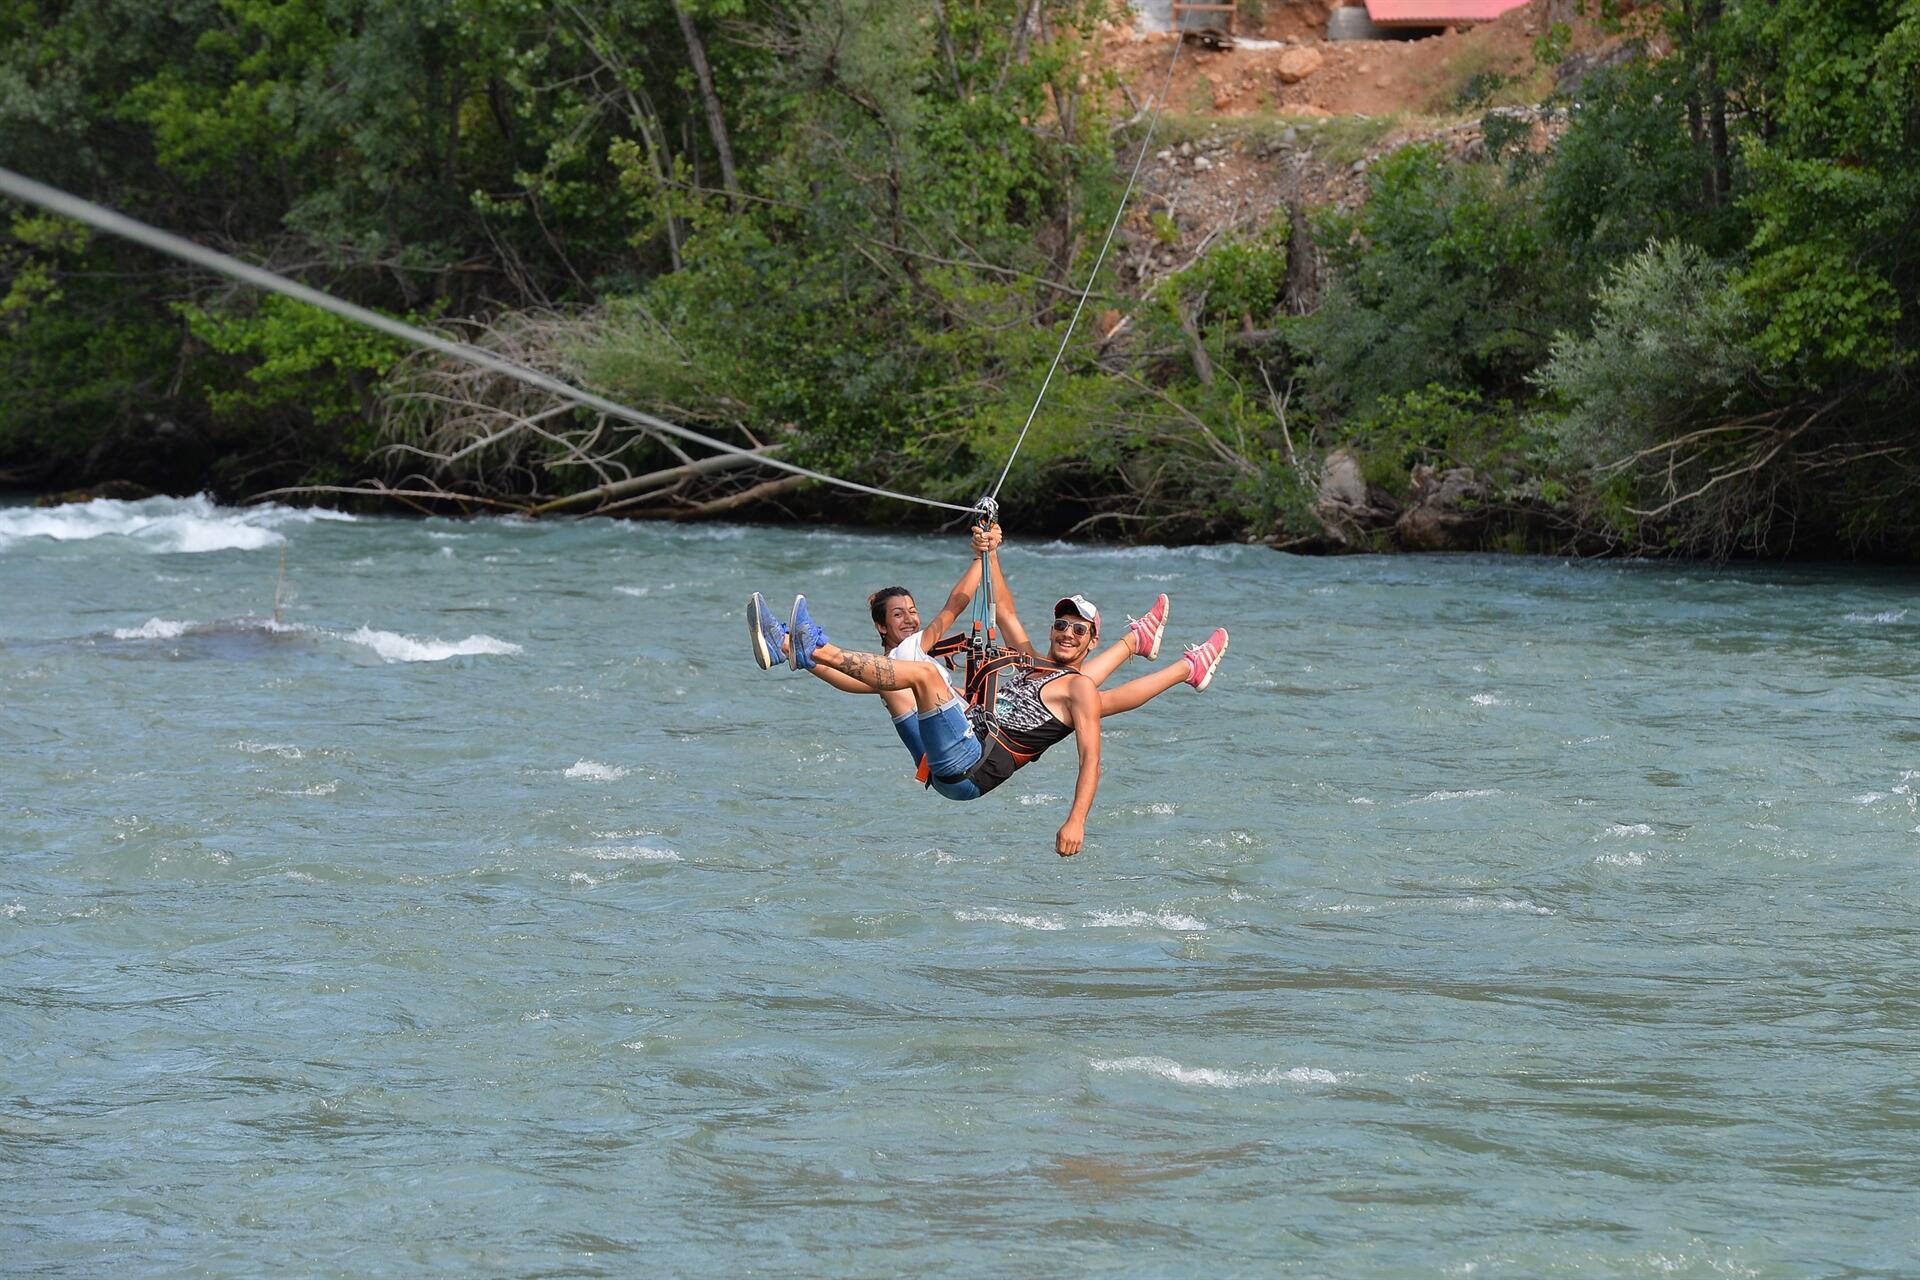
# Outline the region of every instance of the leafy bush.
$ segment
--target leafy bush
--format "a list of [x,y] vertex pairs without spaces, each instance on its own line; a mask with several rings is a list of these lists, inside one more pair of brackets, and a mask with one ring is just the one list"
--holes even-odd
[[192,334],[221,356],[233,357],[228,380],[205,387],[209,405],[221,417],[290,412],[306,416],[321,427],[370,420],[375,386],[406,348],[396,339],[308,304],[275,294],[220,312],[187,304],[177,307]]
[[1439,384],[1498,398],[1524,392],[1527,377],[1545,354],[1547,335],[1577,309],[1577,297],[1566,288],[1562,254],[1540,223],[1528,187],[1508,185],[1488,167],[1450,165],[1436,146],[1422,144],[1397,151],[1374,167],[1369,203],[1354,217],[1322,219],[1319,230],[1335,280],[1320,310],[1300,325],[1299,336],[1311,359],[1311,386],[1328,408],[1368,413],[1376,401]]
[[1540,181],[1544,224],[1581,268],[1581,291],[1591,290],[1607,267],[1641,250],[1650,240],[1684,239],[1724,256],[1737,250],[1745,219],[1736,205],[1714,207],[1702,193],[1708,158],[1689,136],[1682,86],[1675,83],[1672,69],[1661,64],[1636,63],[1592,76],[1581,88],[1582,100]]
[[1748,344],[1755,325],[1743,296],[1730,285],[1730,270],[1689,245],[1667,241],[1651,245],[1615,268],[1596,294],[1593,326],[1587,334],[1559,333],[1537,380],[1567,407],[1560,432],[1569,452],[1602,464],[1687,426],[1734,415],[1757,387],[1758,363]]
[[1244,316],[1263,324],[1280,303],[1287,278],[1290,228],[1289,218],[1283,208],[1250,235],[1235,238],[1215,247],[1174,279],[1175,292],[1195,300],[1201,323],[1236,323]]
[[1470,467],[1492,481],[1517,483],[1538,464],[1540,450],[1531,420],[1505,401],[1488,404],[1478,392],[1433,385],[1378,400],[1371,411],[1343,424],[1342,437],[1359,459],[1367,482],[1401,499],[1406,496],[1411,470],[1420,464],[1437,468]]

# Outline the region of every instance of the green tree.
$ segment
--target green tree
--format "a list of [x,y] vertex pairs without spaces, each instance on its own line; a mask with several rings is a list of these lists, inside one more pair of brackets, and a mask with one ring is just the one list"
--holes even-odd
[[1493,167],[1450,164],[1436,145],[1402,147],[1378,163],[1369,177],[1369,199],[1356,215],[1325,220],[1321,237],[1336,280],[1320,310],[1300,326],[1300,339],[1312,358],[1312,384],[1322,400],[1334,408],[1366,411],[1381,397],[1403,395],[1434,383],[1498,398],[1518,394],[1576,303],[1565,283],[1564,255],[1542,225],[1531,184],[1511,185]]

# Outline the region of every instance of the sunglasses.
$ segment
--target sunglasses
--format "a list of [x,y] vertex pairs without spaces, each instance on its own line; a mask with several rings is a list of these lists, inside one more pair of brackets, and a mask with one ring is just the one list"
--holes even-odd
[[1092,631],[1088,623],[1064,618],[1057,618],[1053,621],[1052,628],[1054,632],[1070,633],[1076,637],[1087,636]]

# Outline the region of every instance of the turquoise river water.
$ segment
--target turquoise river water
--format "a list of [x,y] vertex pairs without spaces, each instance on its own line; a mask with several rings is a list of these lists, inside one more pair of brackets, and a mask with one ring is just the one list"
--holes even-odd
[[[1083,590],[1116,619],[1170,593],[1174,643],[1229,625],[1233,647],[1210,692],[1180,688],[1106,727],[1106,771],[1081,857],[1051,853],[1075,776],[1068,745],[971,806],[920,790],[877,704],[748,660],[742,602],[806,591],[835,638],[866,640],[865,593],[898,580],[936,605],[966,561],[962,536],[641,524],[373,519],[164,499],[38,511],[0,506],[0,1271],[8,1275],[1877,1276],[1920,1273],[1920,608],[1903,573],[1478,558],[1295,559],[1255,547],[1120,549],[1012,540],[1004,560],[1030,622],[1058,595]],[[290,598],[271,622],[282,554]]]

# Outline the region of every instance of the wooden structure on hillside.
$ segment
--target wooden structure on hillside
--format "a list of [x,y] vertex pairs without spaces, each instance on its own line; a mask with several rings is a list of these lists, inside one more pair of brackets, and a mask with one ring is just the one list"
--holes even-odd
[[[1194,39],[1215,48],[1231,48],[1234,44],[1234,22],[1237,15],[1237,2],[1189,3],[1184,0],[1172,0],[1172,28],[1184,39]],[[1208,22],[1189,28],[1182,19],[1189,13],[1207,15]]]

